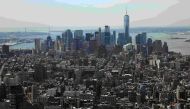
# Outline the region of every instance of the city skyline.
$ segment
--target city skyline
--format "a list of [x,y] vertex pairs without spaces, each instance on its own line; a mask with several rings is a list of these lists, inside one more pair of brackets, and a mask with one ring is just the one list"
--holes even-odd
[[188,9],[190,1],[184,0],[88,0],[5,0],[0,5],[0,100],[0,109],[190,109],[190,15],[186,13]]
[[[106,0],[102,1],[98,0],[89,2],[88,0],[80,0],[76,1],[72,0],[68,1],[64,0],[19,0],[15,1],[7,0],[0,3],[1,10],[0,21],[1,27],[17,27],[14,25],[19,25],[20,23],[16,24],[12,23],[6,23],[7,19],[10,20],[15,20],[12,22],[21,22],[23,25],[20,26],[49,26],[60,27],[71,26],[75,27],[90,26],[103,26],[109,24],[110,26],[123,27],[123,23],[121,19],[122,19],[125,12],[127,8],[129,14],[131,18],[131,27],[138,26],[157,26],[184,25],[184,22],[189,22],[190,15],[180,12],[188,9],[188,5],[189,1],[183,0],[166,0],[168,1],[160,0],[140,0],[142,1],[136,0]],[[12,7],[8,9],[7,7]]]

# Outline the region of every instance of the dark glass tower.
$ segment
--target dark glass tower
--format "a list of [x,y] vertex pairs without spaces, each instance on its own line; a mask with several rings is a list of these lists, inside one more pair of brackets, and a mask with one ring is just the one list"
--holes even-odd
[[73,39],[73,35],[72,31],[68,29],[68,30],[65,31],[62,35],[63,40],[65,45],[65,49],[66,51],[71,50],[72,46]]

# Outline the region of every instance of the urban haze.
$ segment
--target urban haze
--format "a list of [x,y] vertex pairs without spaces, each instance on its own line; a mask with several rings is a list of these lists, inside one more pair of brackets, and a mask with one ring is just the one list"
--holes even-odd
[[0,0],[0,109],[190,109],[190,14],[188,14],[189,4],[189,0]]

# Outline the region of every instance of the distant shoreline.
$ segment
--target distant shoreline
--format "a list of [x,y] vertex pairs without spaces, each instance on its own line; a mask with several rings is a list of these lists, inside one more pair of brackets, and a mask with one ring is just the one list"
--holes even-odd
[[172,38],[169,39],[173,39],[176,40],[181,39],[186,39],[188,38],[183,38],[176,37]]

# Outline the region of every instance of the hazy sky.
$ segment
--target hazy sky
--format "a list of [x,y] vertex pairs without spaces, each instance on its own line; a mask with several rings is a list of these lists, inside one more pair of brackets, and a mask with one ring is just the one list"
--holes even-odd
[[128,12],[130,16],[130,20],[133,21],[141,20],[154,17],[166,10],[170,7],[180,2],[178,1],[180,0],[0,0],[0,17],[2,17],[25,21],[40,23],[49,25],[54,26],[62,26],[60,27],[67,26],[102,26],[107,24],[113,26],[122,26],[123,24],[123,17],[125,13],[125,10],[128,9]]

